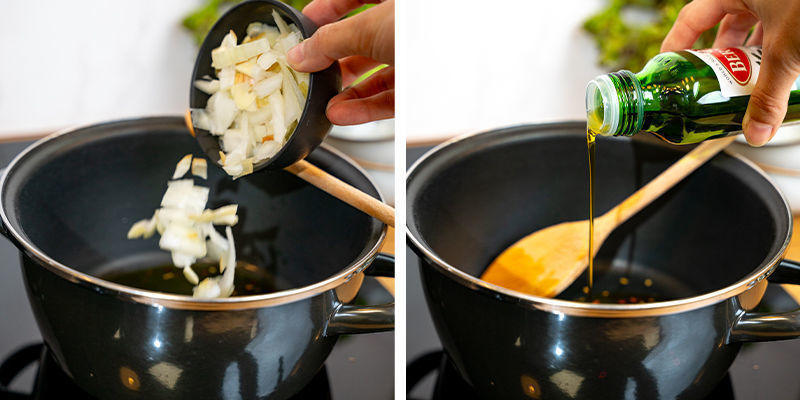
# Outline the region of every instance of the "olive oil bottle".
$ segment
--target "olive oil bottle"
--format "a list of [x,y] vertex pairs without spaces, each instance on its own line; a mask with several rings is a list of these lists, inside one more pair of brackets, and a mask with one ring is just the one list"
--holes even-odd
[[[599,76],[588,84],[586,94],[587,117],[590,129],[598,134],[618,136],[630,136],[639,132],[649,132],[668,142],[676,144],[689,144],[740,133],[742,129],[742,122],[752,90],[758,77],[762,51],[760,47],[740,47],[723,49],[691,50],[663,53],[656,56],[647,63],[641,72],[635,74],[626,70]],[[788,111],[784,123],[800,120],[800,78],[790,94]]]

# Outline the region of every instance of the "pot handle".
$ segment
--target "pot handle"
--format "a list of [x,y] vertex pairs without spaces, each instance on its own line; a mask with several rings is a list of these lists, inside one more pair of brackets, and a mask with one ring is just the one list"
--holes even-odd
[[[733,325],[730,336],[730,342],[752,342],[782,340],[800,337],[800,308],[794,311],[778,313],[743,313],[739,319]],[[769,283],[800,284],[800,263],[789,260],[783,260],[768,278]]]
[[[8,239],[10,239],[10,235],[7,228],[5,224],[1,219],[0,222],[0,234],[4,237]],[[2,177],[6,174],[8,167],[6,166],[1,168],[0,169],[0,177]]]
[[[326,336],[379,332],[386,331],[394,329],[394,302],[384,304],[366,306],[352,305],[340,305],[336,310],[330,320],[325,332]],[[394,257],[387,255],[379,254],[369,267],[364,271],[364,275],[394,277]]]

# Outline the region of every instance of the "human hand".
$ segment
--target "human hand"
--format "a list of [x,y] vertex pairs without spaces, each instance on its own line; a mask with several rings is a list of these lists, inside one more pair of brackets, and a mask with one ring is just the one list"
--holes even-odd
[[[690,48],[701,34],[721,21],[713,48],[722,48],[740,46],[747,40],[747,45],[762,45],[763,55],[757,82],[751,95],[743,123],[744,136],[751,145],[760,146],[767,143],[773,136],[785,117],[791,88],[800,73],[800,32],[796,24],[800,17],[800,0],[777,1],[765,0],[695,0],[683,7],[674,25],[663,41],[661,51],[673,51]],[[754,31],[749,39],[746,38],[753,27]]]
[[[303,72],[314,72],[324,69],[338,61],[342,72],[344,90],[329,101],[326,113],[331,122],[338,125],[353,125],[381,119],[392,118],[394,113],[394,0],[389,0],[356,15],[339,21],[342,16],[365,3],[376,3],[380,0],[314,0],[303,9],[303,13],[320,27],[315,34],[290,50],[286,58],[293,69]],[[381,64],[390,64],[351,88],[352,81]]]

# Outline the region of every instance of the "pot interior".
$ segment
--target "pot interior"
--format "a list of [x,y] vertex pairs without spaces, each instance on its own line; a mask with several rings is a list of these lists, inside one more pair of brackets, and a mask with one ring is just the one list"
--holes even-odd
[[[202,151],[183,125],[183,119],[172,117],[132,120],[89,126],[49,140],[35,147],[12,167],[3,190],[3,207],[13,227],[23,238],[49,257],[75,270],[95,276],[114,271],[151,267],[170,262],[169,253],[158,249],[158,234],[149,239],[128,240],[125,233],[136,220],[150,218],[158,206],[178,160],[188,152],[202,158]],[[234,203],[239,205],[239,223],[233,227],[237,257],[264,270],[274,278],[274,290],[280,290],[305,286],[331,277],[368,253],[377,244],[383,227],[381,223],[284,171],[263,171],[233,181],[219,167],[208,165],[208,180],[195,179],[196,184],[211,188],[208,209]],[[357,168],[326,148],[320,148],[308,157],[309,161],[345,181],[374,196],[378,196],[377,190]]]
[[[491,261],[503,250],[525,235],[557,223],[588,218],[588,159],[584,124],[568,123],[510,128],[477,135],[452,143],[426,158],[410,173],[407,185],[409,234],[418,239],[422,246],[450,265],[478,278]],[[596,260],[595,295],[603,290],[618,294],[652,297],[651,301],[663,301],[694,296],[720,289],[737,282],[767,263],[781,251],[788,237],[791,223],[787,206],[779,192],[757,171],[742,161],[722,153],[612,233],[600,250]],[[682,156],[690,148],[664,145],[653,141],[598,137],[596,158],[596,190],[595,207],[598,216],[609,210]],[[576,300],[589,280],[585,273],[559,298]]]

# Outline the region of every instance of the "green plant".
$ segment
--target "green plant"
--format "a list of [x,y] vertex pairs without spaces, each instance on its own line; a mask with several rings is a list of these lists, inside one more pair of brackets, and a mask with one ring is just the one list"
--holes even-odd
[[[241,2],[243,0],[206,0],[206,2],[186,16],[182,22],[182,24],[192,35],[197,45],[201,44],[206,35],[225,10],[233,5]],[[296,9],[301,10],[312,0],[281,0]],[[373,5],[365,5],[347,14],[353,15],[363,10],[368,8]]]
[[[672,26],[680,10],[688,2],[684,0],[610,0],[608,6],[585,21],[583,28],[592,35],[599,49],[598,64],[610,70],[628,69],[635,72],[641,69],[649,59],[659,53],[661,42]],[[711,48],[716,32],[716,28],[704,33],[695,44],[695,48]]]

